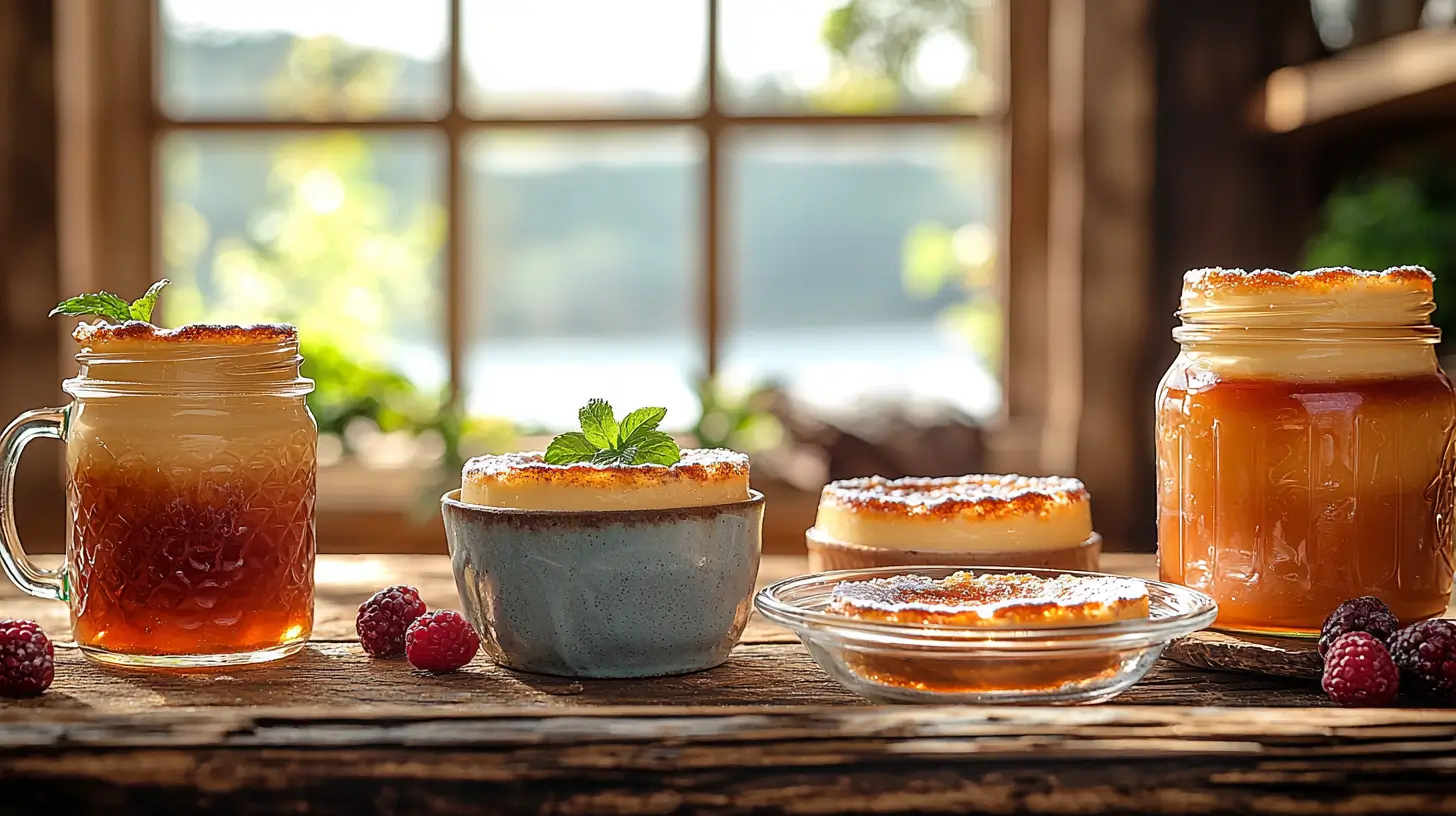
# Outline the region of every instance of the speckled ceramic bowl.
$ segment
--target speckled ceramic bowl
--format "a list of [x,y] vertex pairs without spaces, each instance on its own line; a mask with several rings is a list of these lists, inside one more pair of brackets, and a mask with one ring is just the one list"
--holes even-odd
[[615,678],[660,676],[706,669],[724,662],[746,625],[759,564],[764,497],[755,490],[748,501],[706,507],[631,511],[553,511],[505,509],[463,504],[454,490],[443,497],[442,504],[452,566],[465,615],[480,632],[484,646],[497,663],[511,669],[557,676]]

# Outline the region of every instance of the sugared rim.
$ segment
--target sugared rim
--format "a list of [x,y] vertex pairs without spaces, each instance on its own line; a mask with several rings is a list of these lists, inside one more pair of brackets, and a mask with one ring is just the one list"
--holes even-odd
[[844,637],[933,647],[1022,650],[1057,648],[1058,641],[1070,649],[1108,642],[1121,646],[1162,642],[1211,626],[1217,614],[1217,605],[1211,597],[1186,587],[1153,580],[1139,579],[1149,592],[1149,617],[1107,623],[1070,626],[995,628],[956,625],[867,621],[821,611],[828,601],[835,586],[844,581],[863,581],[912,573],[939,579],[961,570],[982,574],[1028,574],[1049,579],[1062,575],[1091,578],[1126,578],[1103,573],[1043,568],[924,565],[823,572],[779,581],[761,590],[755,597],[755,606],[767,619],[801,633],[816,632]]
[[203,343],[240,345],[287,342],[298,339],[298,329],[290,324],[190,324],[170,329],[162,328],[146,322],[134,321],[116,324],[97,321],[93,323],[81,322],[72,333],[72,338],[82,345],[120,342]]
[[523,518],[561,519],[586,516],[624,519],[654,514],[658,515],[673,514],[703,514],[765,503],[765,497],[759,490],[748,489],[748,498],[732,502],[707,505],[693,505],[671,508],[631,509],[616,508],[612,509],[560,510],[510,508],[464,503],[460,498],[461,488],[455,488],[443,494],[441,498],[442,504],[456,510],[483,513],[490,515]]
[[745,454],[722,448],[684,449],[679,462],[668,466],[651,464],[599,466],[588,463],[578,463],[559,465],[545,462],[541,451],[534,451],[481,456],[470,459],[463,468],[463,477],[470,479],[499,476],[538,478],[555,482],[570,482],[573,475],[598,474],[611,471],[641,474],[655,473],[670,474],[688,480],[699,480],[743,473],[749,470],[749,457]]
[[1016,516],[1043,515],[1053,509],[1088,501],[1090,496],[1083,483],[1076,479],[1061,477],[1026,477],[1015,474],[1000,475],[975,474],[957,477],[888,479],[876,476],[830,482],[823,490],[820,503],[830,503],[853,511],[891,513],[925,518],[946,518],[970,515],[987,519]]
[[1318,292],[1354,284],[1396,284],[1431,291],[1434,275],[1421,266],[1398,266],[1380,270],[1359,270],[1348,267],[1330,267],[1289,272],[1271,269],[1246,270],[1237,268],[1212,267],[1190,270],[1183,275],[1184,294],[1200,293],[1206,296],[1217,292],[1240,291],[1248,292],[1304,290]]

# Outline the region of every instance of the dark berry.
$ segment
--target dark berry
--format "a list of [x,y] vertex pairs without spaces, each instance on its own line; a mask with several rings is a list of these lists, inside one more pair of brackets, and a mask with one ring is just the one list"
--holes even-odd
[[437,610],[421,616],[411,624],[406,634],[406,654],[409,662],[414,666],[437,674],[453,671],[469,663],[479,650],[480,642],[478,635],[468,622],[458,613],[451,610]]
[[1327,651],[1321,686],[1332,700],[1344,706],[1382,706],[1394,701],[1398,692],[1400,674],[1385,645],[1372,634],[1364,632],[1349,632],[1336,639]]
[[39,695],[49,688],[54,678],[54,646],[35,621],[7,619],[0,621],[0,695],[8,697],[23,697]]
[[1419,622],[1397,632],[1390,639],[1390,652],[1401,672],[1403,684],[1408,691],[1430,697],[1456,697],[1456,621],[1436,619]]
[[1389,638],[1399,627],[1398,620],[1387,605],[1377,597],[1365,596],[1346,601],[1338,606],[1325,620],[1318,645],[1319,653],[1324,656],[1332,644],[1341,636],[1350,632],[1366,632],[1383,642],[1388,642]]
[[389,657],[402,655],[405,651],[405,635],[409,626],[427,610],[416,588],[405,586],[391,586],[376,593],[359,606],[356,622],[356,630],[359,636],[361,645],[366,652],[377,657]]

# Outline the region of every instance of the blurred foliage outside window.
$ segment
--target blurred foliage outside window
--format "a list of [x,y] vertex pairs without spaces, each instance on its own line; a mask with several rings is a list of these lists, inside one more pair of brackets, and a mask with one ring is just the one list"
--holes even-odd
[[1370,172],[1339,184],[1322,206],[1322,226],[1306,247],[1306,268],[1341,266],[1372,270],[1408,265],[1421,265],[1434,273],[1436,310],[1432,320],[1443,332],[1442,351],[1449,355],[1456,338],[1456,166],[1427,155],[1399,166]]

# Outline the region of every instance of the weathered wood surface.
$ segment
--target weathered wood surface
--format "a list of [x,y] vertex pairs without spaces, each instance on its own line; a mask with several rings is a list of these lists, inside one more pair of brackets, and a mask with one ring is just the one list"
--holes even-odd
[[1255,718],[1235,709],[1126,708],[1042,709],[928,708],[814,709],[650,709],[605,710],[598,716],[572,711],[482,710],[458,716],[412,712],[337,716],[238,710],[203,716],[168,711],[123,718],[56,719],[8,727],[0,737],[0,812],[72,812],[89,806],[152,813],[204,807],[214,812],[402,813],[533,812],[562,813],[782,812],[1105,813],[1456,813],[1456,712],[1387,712],[1374,722],[1364,711],[1266,712]]
[[[699,812],[960,812],[1049,813],[1456,812],[1456,711],[1346,710],[1330,707],[1313,683],[1283,678],[1203,671],[1167,661],[1113,705],[1079,709],[872,706],[827,679],[791,635],[757,619],[726,665],[708,672],[642,681],[576,681],[511,673],[478,659],[460,673],[434,678],[397,661],[370,660],[352,640],[352,609],[375,588],[398,581],[417,585],[431,605],[454,605],[453,584],[444,559],[424,557],[324,557],[320,563],[320,640],[289,661],[263,667],[200,672],[142,673],[90,665],[72,647],[59,650],[56,686],[40,699],[0,702],[0,813],[211,810],[220,813]],[[63,631],[63,610],[8,594],[0,599],[0,616],[42,612],[53,631]],[[1146,556],[1109,556],[1105,569],[1147,576],[1152,560]],[[763,579],[785,577],[803,568],[797,559],[768,558]]]
[[[1172,642],[1163,656],[1190,666],[1219,671],[1237,671],[1317,681],[1322,673],[1323,661],[1318,652],[1316,640],[1242,635],[1206,630]],[[1446,618],[1456,618],[1456,604],[1452,604],[1445,613]]]
[[1316,681],[1322,674],[1323,663],[1314,640],[1234,635],[1222,632],[1204,631],[1180,639],[1171,644],[1164,653],[1165,657],[1192,666],[1215,670],[1250,672]]

